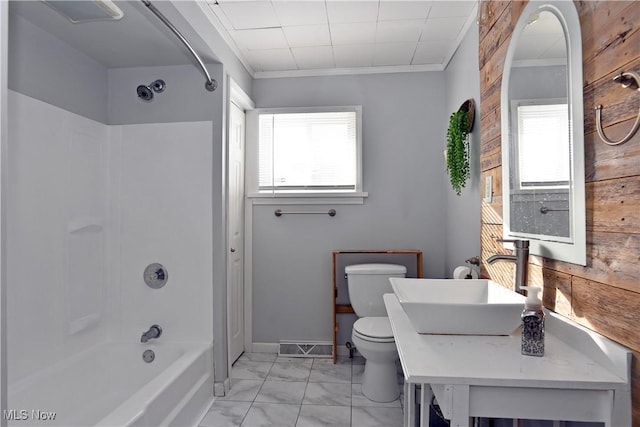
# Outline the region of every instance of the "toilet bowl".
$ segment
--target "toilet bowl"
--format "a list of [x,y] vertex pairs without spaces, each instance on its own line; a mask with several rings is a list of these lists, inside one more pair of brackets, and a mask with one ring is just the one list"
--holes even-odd
[[389,402],[398,398],[400,393],[398,385],[396,365],[395,361],[399,359],[388,317],[365,317],[357,320],[354,324],[352,334],[352,342],[365,359],[365,369],[362,381],[362,393],[370,400],[378,402]]
[[399,358],[383,299],[384,294],[393,292],[389,281],[389,277],[406,277],[406,266],[391,264],[360,264],[345,267],[350,301],[355,313],[360,317],[353,325],[352,336],[353,343],[365,360],[365,368],[362,386],[362,392],[368,399],[378,402],[389,402],[398,398],[400,391],[398,385],[396,366],[395,362]]

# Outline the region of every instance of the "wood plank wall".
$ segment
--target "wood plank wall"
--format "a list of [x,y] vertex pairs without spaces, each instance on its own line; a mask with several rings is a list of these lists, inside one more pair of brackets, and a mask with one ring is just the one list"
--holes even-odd
[[[580,266],[540,257],[530,257],[529,282],[544,287],[544,302],[547,307],[632,349],[634,353],[632,376],[633,426],[640,426],[640,131],[625,145],[610,147],[601,142],[596,132],[593,107],[602,103],[605,132],[610,139],[618,140],[629,131],[640,108],[640,92],[622,88],[611,79],[621,71],[632,70],[640,73],[640,1],[574,1],[581,20],[583,51],[586,177],[587,267]],[[482,202],[481,247],[483,277],[491,278],[508,287],[513,287],[514,268],[511,263],[486,264],[485,260],[492,254],[506,252],[495,239],[502,235],[502,210],[500,97],[504,60],[513,29],[527,1],[483,1],[492,13],[489,21],[480,25],[479,56],[481,87],[481,181],[492,175],[494,184],[492,204]]]

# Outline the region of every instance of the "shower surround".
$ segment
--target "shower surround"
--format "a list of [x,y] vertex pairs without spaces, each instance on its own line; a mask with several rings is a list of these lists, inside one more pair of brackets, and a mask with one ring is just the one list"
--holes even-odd
[[[151,425],[158,421],[196,422],[213,397],[212,218],[212,121],[106,125],[13,91],[9,91],[9,188],[7,208],[8,338],[8,409],[38,410],[56,413],[55,425],[93,425],[111,416],[126,417],[153,404],[153,399],[133,399],[145,385],[153,383],[159,399],[174,409],[161,420],[131,418],[122,424]],[[100,407],[78,421],[77,399],[102,395],[87,392],[93,383],[108,381],[114,394],[108,399],[92,399],[89,406]],[[143,269],[155,261],[168,268],[169,280],[163,289],[151,289],[144,284]],[[152,343],[142,344],[139,336],[153,324],[161,325],[164,334]],[[158,348],[156,360],[147,365],[142,359],[144,349]],[[187,393],[201,406],[180,410]],[[131,408],[123,413],[122,405]]]

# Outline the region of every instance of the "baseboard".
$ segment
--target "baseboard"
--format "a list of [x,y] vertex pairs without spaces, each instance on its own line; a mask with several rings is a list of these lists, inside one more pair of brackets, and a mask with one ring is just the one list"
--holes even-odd
[[279,349],[279,343],[252,343],[252,352],[255,353],[272,353],[277,354]]
[[349,356],[349,349],[344,345],[338,345],[336,349],[336,352],[338,356]]
[[278,355],[283,357],[320,358],[324,357],[328,358],[332,358],[332,343],[324,341],[280,341]]
[[[251,352],[258,353],[272,353],[277,354],[279,349],[279,343],[252,343],[252,348]],[[344,345],[337,345],[337,356],[349,356],[349,349]],[[359,354],[356,349],[354,356]]]
[[214,396],[218,397],[222,397],[228,394],[228,393],[230,389],[230,380],[231,379],[227,378],[222,382],[215,382],[214,385]]

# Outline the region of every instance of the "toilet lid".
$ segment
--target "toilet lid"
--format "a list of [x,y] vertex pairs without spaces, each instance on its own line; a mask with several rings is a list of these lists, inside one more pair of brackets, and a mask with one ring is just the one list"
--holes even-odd
[[388,317],[363,317],[356,321],[353,326],[353,331],[365,338],[371,338],[377,340],[386,340],[393,341],[393,335],[390,323]]

